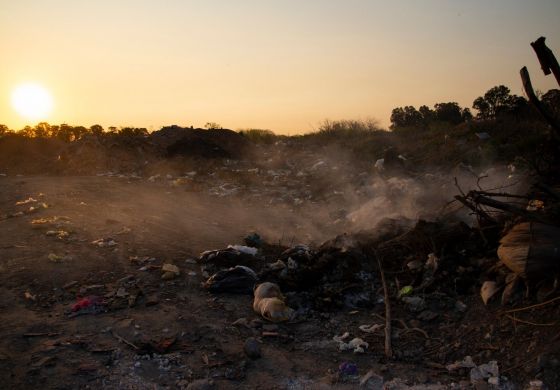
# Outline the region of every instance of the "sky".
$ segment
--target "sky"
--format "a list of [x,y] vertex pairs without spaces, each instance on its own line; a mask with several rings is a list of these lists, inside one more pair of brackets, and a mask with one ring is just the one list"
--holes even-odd
[[495,85],[505,84],[516,94],[523,94],[518,71],[523,65],[528,67],[535,88],[544,92],[557,86],[552,76],[544,77],[530,43],[543,35],[547,44],[560,59],[560,0],[426,0],[420,1],[336,0],[235,0],[119,0],[0,0],[0,122],[15,130],[38,122],[20,116],[11,105],[10,97],[17,86],[30,81],[41,85],[51,93],[54,101],[53,112],[43,120],[53,124],[147,127],[153,131],[170,124],[200,127],[211,121],[232,129],[254,128],[269,129],[280,134],[294,134],[314,131],[324,119],[376,119],[387,128],[392,108],[405,105],[418,106],[453,101],[470,108],[474,99]]

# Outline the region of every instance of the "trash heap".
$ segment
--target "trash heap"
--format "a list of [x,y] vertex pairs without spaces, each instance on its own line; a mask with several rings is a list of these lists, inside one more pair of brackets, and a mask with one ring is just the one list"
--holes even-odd
[[[421,220],[411,227],[411,220],[385,219],[374,230],[341,235],[315,248],[301,244],[286,248],[277,246],[255,247],[235,245],[224,249],[208,251],[201,254],[198,260],[204,275],[208,277],[202,286],[212,293],[232,293],[251,294],[258,283],[268,282],[276,284],[286,295],[287,303],[299,313],[334,311],[344,308],[361,308],[372,307],[383,301],[383,297],[379,292],[381,285],[377,259],[382,259],[387,272],[399,273],[399,289],[405,301],[415,294],[448,289],[452,283],[454,288],[467,289],[473,282],[473,276],[461,270],[469,268],[468,254],[478,249],[478,239],[466,224],[459,222],[429,222]],[[462,273],[449,282],[449,273],[457,274],[458,269]],[[433,252],[445,253],[437,257]],[[280,253],[274,257],[270,252]]]

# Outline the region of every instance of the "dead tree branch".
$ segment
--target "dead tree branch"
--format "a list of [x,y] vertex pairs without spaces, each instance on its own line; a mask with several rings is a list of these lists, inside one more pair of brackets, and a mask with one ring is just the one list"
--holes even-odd
[[391,314],[390,299],[386,282],[381,260],[379,256],[376,256],[379,268],[382,283],[383,287],[386,313],[385,314],[385,353],[386,357],[390,358],[392,357],[391,334],[392,333],[391,326]]
[[560,85],[560,66],[553,53],[552,50],[547,47],[545,43],[545,37],[539,37],[536,41],[531,43],[534,50],[540,63],[542,69],[545,75],[549,75],[552,71],[556,79],[558,84]]
[[487,196],[482,195],[479,191],[470,191],[465,198],[456,196],[455,198],[460,201],[468,207],[475,211],[485,218],[490,218],[487,213],[479,209],[478,205],[483,205],[507,212],[514,215],[520,216],[529,221],[540,222],[546,224],[554,225],[555,221],[551,220],[545,216],[537,212],[532,212],[520,207],[512,205],[513,204],[498,201]]
[[554,117],[549,111],[542,103],[537,97],[534,91],[527,68],[523,67],[520,71],[521,78],[523,83],[524,90],[529,100],[553,129],[552,135],[556,141],[560,141],[560,124],[556,121]]

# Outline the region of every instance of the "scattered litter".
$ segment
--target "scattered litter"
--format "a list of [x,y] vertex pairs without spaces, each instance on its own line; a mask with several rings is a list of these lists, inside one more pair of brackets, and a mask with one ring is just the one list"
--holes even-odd
[[47,209],[49,206],[45,203],[39,203],[38,206],[30,206],[25,212],[29,214],[37,212],[41,209]]
[[285,269],[286,268],[286,264],[281,260],[278,260],[274,263],[270,263],[265,266],[268,270],[272,271],[276,271]]
[[35,203],[38,201],[30,196],[29,198],[21,201],[16,202],[16,205],[26,205],[31,203]]
[[61,240],[68,238],[70,235],[71,234],[67,231],[63,230],[49,230],[45,233],[47,237],[48,236],[57,236],[55,237]]
[[115,239],[109,238],[102,238],[91,242],[92,244],[102,248],[105,247],[113,247],[117,245],[117,242],[113,240]]
[[261,248],[264,243],[261,237],[256,233],[252,233],[245,237],[244,240],[245,244],[250,247],[257,248]]
[[258,249],[256,248],[246,246],[238,245],[230,245],[229,244],[228,249],[233,249],[242,253],[248,254],[254,256],[258,253]]
[[338,370],[341,375],[344,376],[357,376],[358,374],[358,367],[355,363],[351,362],[342,362],[339,366]]
[[203,283],[203,287],[214,293],[226,293],[247,294],[251,294],[255,285],[258,280],[258,276],[251,268],[244,266],[236,266],[225,270],[219,271],[210,277],[207,281]]
[[412,271],[417,271],[422,269],[424,265],[421,261],[417,260],[414,260],[407,263],[407,265],[408,269]]
[[34,219],[31,222],[32,227],[35,228],[40,228],[44,226],[45,225],[51,225],[49,224],[58,225],[56,226],[61,225],[69,223],[69,217],[55,216],[51,217]]
[[375,390],[383,388],[384,378],[376,373],[374,370],[369,370],[365,375],[360,378],[360,388]]
[[69,314],[69,317],[73,317],[78,315],[87,314],[97,314],[106,311],[106,304],[103,298],[99,296],[86,296],[88,297],[80,298],[77,302],[71,306],[71,314]]
[[126,234],[131,232],[132,230],[131,228],[124,226],[126,227],[124,227],[120,230],[119,231],[114,233],[116,235],[121,235]]
[[489,363],[480,365],[472,368],[470,372],[470,380],[473,385],[475,385],[480,382],[485,380],[485,379],[489,380],[493,378],[499,378],[499,369],[498,365],[496,361],[490,361]]
[[409,310],[413,312],[419,312],[425,309],[426,304],[424,299],[420,297],[416,296],[411,296],[413,297],[403,297],[401,300],[406,303]]
[[460,312],[462,313],[466,311],[467,309],[467,305],[461,301],[456,301],[455,305],[455,309]]
[[426,262],[425,267],[426,269],[430,269],[434,272],[436,272],[438,268],[439,264],[439,258],[435,256],[435,254],[434,253],[430,253],[429,255],[428,253],[428,258]]
[[536,211],[544,209],[545,205],[543,201],[536,199],[531,199],[533,200],[529,200],[527,207],[526,205],[526,210],[529,211]]
[[482,286],[480,291],[481,297],[485,305],[486,305],[489,300],[500,290],[498,287],[496,282],[492,281],[485,281]]
[[294,316],[294,310],[286,306],[283,296],[277,284],[266,282],[258,285],[255,289],[254,293],[253,310],[269,321],[276,322],[288,321]]
[[31,294],[30,292],[26,291],[24,294],[25,299],[29,300],[36,301],[36,295]]
[[178,267],[177,266],[172,264],[166,263],[167,264],[163,264],[161,268],[162,274],[161,278],[165,280],[169,280],[174,278],[180,275],[180,271]]
[[71,281],[62,286],[62,289],[66,290],[67,289],[71,288],[79,284],[79,282],[77,281]]
[[362,331],[366,333],[375,333],[380,330],[384,328],[384,325],[382,324],[374,324],[370,325],[360,325],[359,328]]
[[258,262],[256,256],[236,249],[231,246],[225,249],[206,251],[200,254],[199,261],[203,271],[210,273],[215,273],[226,268],[234,267],[239,265],[241,266],[254,267]]
[[147,263],[151,263],[157,260],[156,259],[156,258],[148,256],[138,257],[140,256],[130,256],[129,259],[130,262],[137,265],[143,265]]
[[404,297],[410,295],[414,290],[413,286],[408,285],[403,287],[399,290],[398,297],[401,298],[399,297]]
[[369,344],[360,338],[355,338],[347,342],[343,341],[350,337],[349,332],[345,332],[342,336],[334,336],[332,340],[338,343],[338,350],[343,351],[351,350],[355,353],[365,353],[365,351],[369,346]]
[[171,185],[175,187],[179,187],[189,183],[189,180],[185,178],[177,178],[171,182]]
[[471,356],[465,356],[465,357],[462,361],[458,361],[452,364],[447,365],[446,367],[449,372],[452,372],[457,370],[461,368],[471,368],[476,367],[476,365],[473,360]]
[[123,287],[119,287],[115,294],[116,297],[123,298],[129,295],[125,288]]
[[538,380],[533,380],[529,382],[529,388],[526,390],[544,390],[545,388],[543,381],[536,379]]
[[431,321],[439,317],[439,314],[429,310],[424,310],[416,317],[417,319],[428,322],[429,321]]
[[253,359],[257,359],[261,357],[261,351],[260,344],[256,339],[251,337],[246,340],[244,344],[244,352],[249,358]]
[[50,253],[47,257],[50,262],[57,263],[61,263],[67,260],[71,258],[68,256],[61,256],[54,253]]

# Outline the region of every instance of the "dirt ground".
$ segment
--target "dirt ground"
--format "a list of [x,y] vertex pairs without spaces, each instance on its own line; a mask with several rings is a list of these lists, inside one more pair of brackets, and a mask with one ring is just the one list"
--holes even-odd
[[[340,204],[315,202],[271,204],[272,194],[261,197],[227,196],[215,194],[158,181],[132,177],[88,176],[81,177],[11,176],[0,178],[0,387],[4,389],[42,388],[47,389],[166,389],[203,388],[201,380],[211,380],[218,389],[270,389],[359,388],[359,378],[371,370],[384,379],[386,388],[404,388],[415,385],[427,388],[470,388],[469,369],[450,371],[445,367],[470,355],[477,365],[497,360],[503,388],[524,388],[531,380],[540,379],[551,388],[560,388],[560,306],[556,303],[506,316],[497,302],[485,307],[478,296],[480,272],[470,270],[477,282],[460,293],[424,296],[429,309],[435,314],[422,317],[399,304],[393,306],[395,358],[384,357],[384,331],[365,333],[358,326],[384,323],[385,308],[382,298],[370,308],[344,308],[333,311],[314,311],[291,322],[275,325],[262,320],[253,312],[251,295],[210,294],[200,287],[205,278],[195,260],[202,251],[241,243],[248,233],[257,232],[272,243],[288,247],[298,243],[315,245],[344,232],[344,226],[334,222]],[[96,295],[111,299],[112,304],[102,312],[74,316],[71,307],[80,297]],[[370,344],[363,354],[339,351],[333,337],[348,332]],[[263,357],[251,360],[242,350],[248,337],[257,338]],[[171,280],[162,280],[160,266],[166,262],[178,266],[182,274]],[[345,362],[356,363],[358,375],[339,375],[339,366]],[[117,245],[101,246],[91,243],[101,238],[112,238]],[[331,223],[325,223],[325,215],[333,215]],[[366,388],[382,388],[370,381]],[[21,206],[15,203],[34,198]],[[390,282],[399,275],[389,275]]]

